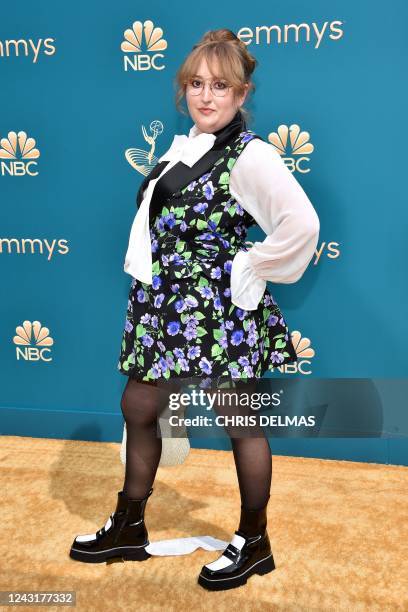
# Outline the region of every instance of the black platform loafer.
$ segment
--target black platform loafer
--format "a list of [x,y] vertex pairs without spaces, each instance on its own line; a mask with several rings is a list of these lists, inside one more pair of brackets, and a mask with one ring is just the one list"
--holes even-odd
[[203,587],[209,590],[223,590],[235,588],[245,584],[250,576],[254,574],[264,575],[275,569],[274,561],[267,532],[249,538],[238,531],[236,531],[231,542],[224,551],[220,558],[213,562],[203,566],[198,578],[198,583]]
[[147,559],[151,556],[144,548],[149,545],[148,535],[144,520],[144,513],[147,500],[153,491],[152,487],[147,496],[141,499],[129,499],[123,491],[118,492],[118,498],[115,512],[110,515],[105,525],[94,534],[80,535],[76,537],[72,545],[69,556],[76,560],[91,563],[97,563],[104,562],[113,557],[120,557],[124,560],[134,560],[141,561]]
[[247,509],[241,504],[241,515],[239,528],[235,533],[232,540],[223,553],[217,560],[203,566],[198,578],[198,583],[203,587],[209,590],[223,590],[235,588],[245,584],[250,576],[254,574],[264,575],[275,569],[275,565],[271,549],[269,537],[266,529],[267,523],[267,505],[270,495],[267,502],[261,509]]

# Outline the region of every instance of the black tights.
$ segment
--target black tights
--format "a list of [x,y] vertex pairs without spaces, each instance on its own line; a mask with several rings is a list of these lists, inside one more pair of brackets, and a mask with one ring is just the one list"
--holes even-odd
[[[122,489],[130,498],[139,499],[146,496],[153,484],[162,452],[162,441],[158,424],[158,418],[167,404],[170,393],[178,392],[180,387],[177,383],[170,385],[167,380],[166,387],[153,383],[141,382],[129,378],[122,396],[121,407],[126,424],[127,435],[125,481]],[[242,505],[248,509],[258,509],[263,507],[269,499],[272,473],[272,458],[268,440],[260,426],[240,427],[224,426],[231,439]],[[225,416],[237,414],[244,415],[254,414],[253,410],[243,407],[239,399],[241,391],[249,395],[257,383],[243,383],[237,381],[236,389],[217,389],[219,401],[214,404],[215,414]],[[238,393],[238,401],[228,403],[226,397],[234,392]],[[206,389],[210,394],[215,389]]]

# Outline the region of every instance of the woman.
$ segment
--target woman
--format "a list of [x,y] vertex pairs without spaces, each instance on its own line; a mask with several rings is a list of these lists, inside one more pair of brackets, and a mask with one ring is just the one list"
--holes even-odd
[[[162,440],[157,434],[157,418],[171,394],[187,380],[199,379],[200,385],[211,389],[229,382],[238,390],[238,403],[227,409],[221,400],[214,407],[218,415],[250,412],[240,405],[241,392],[250,393],[267,369],[297,360],[287,324],[271,293],[266,288],[266,280],[293,283],[302,276],[318,244],[319,219],[307,196],[272,146],[246,127],[242,105],[253,86],[251,76],[257,63],[245,46],[229,29],[207,32],[185,60],[178,73],[177,107],[184,96],[194,125],[188,135],[175,135],[172,145],[140,187],[138,198],[139,207],[132,229],[124,269],[133,276],[118,368],[128,379],[121,404],[127,428],[126,470],[123,490],[119,492],[116,510],[96,534],[76,537],[71,549],[71,558],[87,562],[99,562],[115,556],[141,561],[151,556],[145,549],[149,542],[143,515],[161,456]],[[197,582],[213,591],[241,586],[253,573],[266,574],[275,568],[266,526],[272,467],[269,442],[260,428],[237,432],[238,427],[229,427],[241,498],[240,526],[220,558],[202,568]],[[249,226],[258,223],[268,237],[248,248],[245,242]]]

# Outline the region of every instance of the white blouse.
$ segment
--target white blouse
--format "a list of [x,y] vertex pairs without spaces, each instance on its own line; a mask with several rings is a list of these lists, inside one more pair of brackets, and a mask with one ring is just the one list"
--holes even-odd
[[[253,139],[246,146],[238,158],[230,173],[230,193],[245,210],[250,214],[265,233],[267,237],[261,242],[257,240],[249,250],[237,252],[232,261],[230,286],[232,303],[245,310],[256,310],[261,299],[268,281],[279,283],[293,283],[300,279],[312,258],[318,243],[320,227],[318,215],[303,189],[272,145],[260,139]],[[213,145],[216,135],[202,132],[194,124],[187,135],[175,135],[171,147],[158,161],[170,161],[157,178],[149,181],[131,229],[124,270],[135,278],[148,284],[152,284],[152,262],[149,226],[149,206],[156,181],[180,160],[191,168]]]

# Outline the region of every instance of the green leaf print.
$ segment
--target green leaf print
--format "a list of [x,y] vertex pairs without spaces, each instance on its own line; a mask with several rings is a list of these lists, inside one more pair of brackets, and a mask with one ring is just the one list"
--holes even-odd
[[225,185],[229,183],[229,172],[224,172],[222,173],[221,174],[218,183],[220,185]]
[[142,324],[138,324],[136,328],[136,337],[139,338],[145,334],[146,333],[146,329]]
[[175,217],[178,218],[182,218],[184,217],[185,209],[184,207],[176,207],[174,210]]
[[220,220],[222,216],[222,212],[218,212],[211,214],[209,218],[211,219],[210,220],[214,222],[215,226],[218,226]]
[[212,357],[215,357],[219,355],[223,352],[223,348],[218,344],[213,344],[215,345],[212,345],[211,353]]
[[223,337],[224,333],[221,329],[214,329],[213,331],[213,335],[216,340],[220,340]]
[[152,276],[159,275],[160,271],[160,262],[157,260],[153,263],[152,268]]
[[208,333],[206,329],[202,327],[198,326],[196,329],[197,333],[197,336],[200,337]]
[[280,339],[276,342],[275,347],[276,349],[280,348],[284,348],[286,346],[286,342]]
[[234,158],[230,158],[227,163],[227,168],[228,166],[229,171],[231,171],[236,162],[236,159]]
[[202,230],[208,227],[208,225],[207,221],[201,220],[203,219],[198,219],[197,222],[197,228],[198,230]]
[[228,212],[229,213],[231,217],[235,215],[236,209],[236,205],[233,205],[229,207]]

